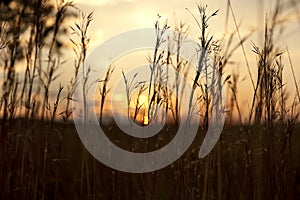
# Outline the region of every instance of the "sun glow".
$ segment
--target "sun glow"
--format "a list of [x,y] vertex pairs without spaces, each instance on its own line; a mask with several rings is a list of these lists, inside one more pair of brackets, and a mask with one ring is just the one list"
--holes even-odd
[[144,111],[142,115],[143,115],[142,117],[142,121],[143,125],[148,125],[149,123],[148,114],[147,110],[148,112],[148,97],[145,95],[140,95],[139,98],[139,104],[138,106],[142,108],[143,108]]
[[145,115],[143,119],[143,123],[144,125],[148,125],[149,124],[149,120],[147,115]]
[[145,110],[148,106],[148,97],[145,95],[141,95],[139,98],[139,105],[137,106],[145,108]]

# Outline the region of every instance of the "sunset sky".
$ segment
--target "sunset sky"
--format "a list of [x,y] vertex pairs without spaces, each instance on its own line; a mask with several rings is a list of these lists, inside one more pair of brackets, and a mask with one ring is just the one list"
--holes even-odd
[[[85,12],[94,12],[94,19],[90,28],[91,43],[89,52],[91,53],[98,45],[116,35],[133,29],[154,27],[154,23],[157,18],[157,14],[162,15],[163,21],[167,19],[172,28],[181,21],[185,23],[189,26],[188,36],[196,41],[200,32],[192,16],[185,8],[187,8],[197,16],[197,5],[208,5],[208,12],[211,13],[219,9],[218,15],[211,20],[209,30],[211,35],[214,35],[215,39],[219,39],[228,36],[231,32],[236,31],[231,13],[229,15],[229,22],[226,29],[225,22],[227,7],[227,0],[212,0],[208,1],[182,0],[163,1],[159,0],[78,0],[74,2]],[[269,13],[275,4],[275,0],[256,0],[252,1],[244,0],[232,0],[231,3],[238,24],[241,24],[240,31],[242,37],[254,30],[252,37],[246,41],[244,45],[248,60],[254,77],[257,69],[256,64],[256,57],[252,50],[252,42],[257,45],[261,45],[263,40],[264,17]],[[295,6],[287,6],[283,14],[287,20],[283,33],[282,40],[276,44],[285,52],[287,44],[289,49],[295,69],[295,73],[299,84],[300,76],[299,58],[300,54],[299,38],[300,28],[300,4],[299,7]],[[245,108],[251,103],[249,96],[252,90],[244,58],[242,52],[241,48],[236,51],[235,57],[231,60],[235,62],[231,67],[226,69],[226,73],[230,74],[233,68],[236,71],[241,73],[240,78],[247,76],[247,80],[240,83],[239,91],[241,96],[240,100]],[[284,73],[287,86],[293,97],[295,93],[295,85],[291,73],[290,65],[286,65]],[[127,59],[122,65],[136,65]],[[288,5],[293,0],[282,1]],[[234,44],[240,42],[236,36]],[[287,64],[287,56],[284,56]]]

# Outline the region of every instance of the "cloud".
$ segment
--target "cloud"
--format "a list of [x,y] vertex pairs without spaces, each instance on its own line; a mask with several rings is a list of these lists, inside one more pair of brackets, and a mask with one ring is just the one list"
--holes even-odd
[[119,3],[131,3],[135,1],[136,0],[78,0],[76,3],[83,5],[90,6],[102,6],[111,5],[115,5]]

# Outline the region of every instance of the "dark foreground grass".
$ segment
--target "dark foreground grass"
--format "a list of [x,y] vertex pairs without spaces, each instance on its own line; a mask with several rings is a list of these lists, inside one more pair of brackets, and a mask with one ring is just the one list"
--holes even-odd
[[[104,76],[96,80],[91,80],[92,67],[85,64],[90,40],[88,30],[93,18],[93,13],[83,14],[72,2],[39,0],[29,1],[14,0],[1,2],[0,29],[1,76],[0,117],[0,199],[159,199],[262,199],[271,200],[284,199],[291,200],[300,198],[300,148],[298,144],[300,138],[299,111],[300,95],[295,73],[293,61],[288,49],[279,46],[284,39],[281,34],[286,20],[284,16],[290,7],[280,0],[276,0],[273,11],[266,15],[263,42],[260,47],[253,43],[253,55],[246,55],[245,48],[251,33],[243,37],[230,1],[227,6],[228,16],[232,16],[235,28],[228,38],[218,39],[210,34],[210,20],[217,17],[218,11],[209,12],[206,6],[198,6],[198,15],[188,10],[199,28],[199,50],[198,63],[192,75],[193,88],[189,96],[180,93],[183,83],[176,78],[172,88],[166,88],[159,84],[145,84],[148,80],[137,82],[123,73],[128,105],[134,101],[133,121],[142,111],[138,98],[144,93],[149,98],[147,111],[148,119],[154,119],[157,110],[163,108],[166,115],[175,124],[167,124],[158,135],[146,140],[133,138],[123,133],[115,123],[105,125],[106,117],[104,113],[110,88],[112,74],[118,66],[111,66]],[[198,113],[201,117],[198,134],[192,145],[184,155],[170,166],[152,173],[132,174],[117,171],[105,166],[93,158],[81,143],[72,120],[72,111],[73,95],[81,79],[82,86],[83,110],[84,119],[87,119],[88,106],[87,95],[91,83],[99,83],[100,105],[97,105],[100,113],[99,120],[109,139],[123,149],[135,152],[149,152],[162,147],[170,142],[176,133],[180,115],[181,98],[189,98],[188,114]],[[189,62],[182,60],[180,51],[187,32],[187,26],[183,23],[174,27],[178,35],[168,35],[169,40],[164,40],[163,36],[170,27],[168,24],[161,24],[158,18],[155,24],[156,40],[153,55],[148,58],[150,70],[150,83],[170,82],[168,68],[174,68],[176,72],[188,78]],[[229,73],[227,66],[235,63],[233,55],[237,50],[242,50],[252,87],[253,96],[249,97],[251,101],[249,114],[243,115],[239,99],[239,73]],[[211,153],[203,159],[198,159],[198,153],[215,107],[216,113],[227,112],[226,125],[218,142]],[[71,44],[75,54],[73,71],[68,84],[53,88],[65,59],[63,52]],[[228,89],[226,103],[230,105],[226,110],[216,105],[212,97],[221,97],[222,84]],[[286,86],[285,70],[291,70],[296,90],[295,94],[287,93],[294,85]],[[205,58],[207,52],[212,59],[214,68],[210,71]],[[248,62],[248,57],[256,55],[257,63],[252,67]],[[23,72],[18,74],[16,68],[21,60],[25,63]],[[168,42],[168,49],[157,51],[163,42]],[[138,90],[136,99],[132,99],[133,90]],[[252,75],[250,67],[257,71],[257,76]],[[204,83],[200,77],[200,72],[204,73]],[[174,54],[169,52],[173,47],[177,49]],[[206,85],[210,77],[213,85]],[[193,105],[193,97],[197,98],[197,103]],[[71,40],[67,45],[66,37]],[[69,24],[74,18],[75,24]],[[288,57],[289,63],[283,62]],[[131,115],[128,107],[128,117]],[[228,124],[240,124],[235,126]]]
[[[198,153],[203,137],[204,132],[200,130],[193,144],[183,156],[171,165],[156,172],[141,174],[133,174],[117,171],[108,167],[97,161],[86,151],[77,134],[74,124],[55,123],[49,135],[48,142],[48,152],[46,172],[43,172],[43,160],[45,139],[44,134],[45,127],[50,126],[45,122],[36,121],[27,126],[23,119],[16,119],[11,125],[8,141],[10,141],[6,147],[7,156],[1,157],[2,173],[0,196],[4,199],[41,199],[44,195],[44,199],[201,199],[205,194],[207,199],[268,199],[268,187],[274,188],[276,199],[297,199],[300,195],[300,146],[296,143],[300,142],[300,124],[296,125],[291,141],[291,154],[286,157],[290,158],[275,165],[275,172],[268,172],[274,176],[275,180],[271,186],[266,180],[265,167],[269,171],[266,160],[267,149],[261,141],[260,130],[254,126],[246,127],[225,126],[220,140],[211,153],[205,159],[198,159]],[[120,131],[114,123],[105,127],[107,136],[115,143],[125,149],[135,151],[143,151],[147,145],[144,141],[124,136],[120,138]],[[175,132],[177,128],[170,128],[159,133],[162,146],[173,138],[167,132]],[[281,150],[283,142],[280,135],[276,135],[275,145],[278,150],[274,152],[276,160],[283,157]],[[158,140],[154,139],[148,141],[148,147],[153,150],[157,148]],[[218,196],[218,176],[221,177],[222,197]],[[253,134],[246,145],[247,134],[251,130]],[[217,159],[219,147],[221,151],[221,163]],[[24,129],[17,130],[13,127],[20,127],[25,124]],[[221,172],[218,172],[218,165],[221,165]],[[208,181],[205,181],[208,174]],[[164,138],[164,134],[169,136]]]

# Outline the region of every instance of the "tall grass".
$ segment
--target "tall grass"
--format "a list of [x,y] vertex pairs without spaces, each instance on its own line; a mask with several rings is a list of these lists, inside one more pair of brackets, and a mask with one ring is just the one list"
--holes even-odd
[[[189,30],[187,24],[183,23],[176,24],[173,28],[176,34],[167,36],[167,31],[173,27],[166,23],[161,23],[160,15],[154,26],[156,41],[153,52],[148,58],[150,73],[149,80],[136,81],[139,74],[129,76],[122,70],[128,113],[123,113],[140,125],[147,126],[138,116],[146,116],[153,122],[164,118],[167,122],[159,135],[144,139],[139,139],[123,134],[113,120],[110,124],[104,123],[105,119],[110,117],[106,107],[110,101],[110,86],[117,66],[110,66],[102,78],[90,81],[91,69],[85,62],[90,41],[88,28],[92,25],[93,13],[85,14],[78,10],[73,3],[61,1],[51,1],[35,0],[30,2],[17,0],[10,2],[0,2],[1,11],[5,14],[0,16],[1,91],[0,104],[1,119],[0,148],[0,199],[60,199],[64,198],[85,199],[256,199],[296,199],[300,194],[296,185],[300,175],[299,148],[295,145],[299,137],[299,113],[300,94],[292,55],[288,48],[279,46],[282,37],[279,32],[284,26],[284,4],[278,0],[272,12],[266,16],[263,43],[260,47],[252,42],[253,54],[246,55],[247,43],[253,32],[242,35],[231,1],[227,1],[226,27],[232,17],[235,29],[228,35],[219,39],[210,34],[210,20],[218,20],[218,11],[210,12],[208,6],[197,6],[197,14],[188,10],[199,29],[199,41],[198,64],[194,69],[189,62],[182,58],[181,51]],[[152,173],[134,174],[118,172],[103,165],[90,155],[77,137],[72,119],[72,97],[79,78],[83,81],[84,116],[89,110],[86,96],[91,84],[98,84],[99,92],[99,123],[113,143],[133,152],[144,152],[153,151],[168,143],[174,136],[181,121],[181,103],[183,98],[189,98],[189,115],[198,114],[201,123],[196,139],[188,151],[170,166]],[[198,153],[204,136],[215,113],[212,111],[228,113],[222,135],[212,152],[206,158],[198,159]],[[75,55],[72,74],[67,85],[56,84],[64,74],[58,74],[64,64],[64,53],[71,44]],[[249,81],[249,89],[253,89],[249,113],[240,101],[239,84],[243,81]],[[236,51],[241,51],[245,60],[245,67],[248,73],[247,78],[240,78],[242,68],[229,71],[228,66],[233,65]],[[222,101],[221,96],[222,86],[227,88],[227,111],[216,107],[215,97]],[[286,79],[283,75],[285,70],[290,70],[296,90],[295,94],[289,94]],[[192,91],[189,97],[183,96],[184,82],[180,80],[179,74],[192,83]],[[258,62],[253,67],[248,60],[248,56],[256,56]],[[146,94],[148,98],[147,106],[140,104],[141,96]],[[174,83],[170,83],[171,68],[177,72]],[[211,57],[212,71],[210,71],[207,56]],[[64,42],[66,37],[70,38],[70,44]],[[167,44],[167,49],[161,49],[163,44]],[[196,104],[191,101],[195,96],[197,100]],[[21,62],[23,69],[17,69]],[[69,24],[72,18],[76,23]],[[254,77],[253,69],[258,71]],[[163,85],[173,86],[168,88]]]

